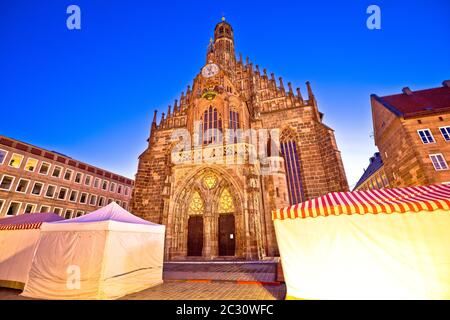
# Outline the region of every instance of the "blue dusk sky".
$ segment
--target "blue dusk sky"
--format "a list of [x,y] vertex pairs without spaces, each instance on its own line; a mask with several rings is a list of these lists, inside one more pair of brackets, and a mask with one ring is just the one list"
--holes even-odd
[[[335,130],[337,142],[341,152],[350,186],[355,184],[375,150],[369,97],[372,92],[381,95],[399,93],[405,85],[414,90],[441,86],[442,81],[450,78],[450,0],[408,1],[233,1],[124,1],[77,0],[69,1],[49,0],[29,1],[0,1],[0,82],[1,134],[62,153],[77,159],[133,178],[137,167],[137,158],[146,147],[153,110],[165,111],[193,79],[205,62],[205,51],[215,25],[224,13],[234,28],[236,50],[251,58],[252,62],[301,88],[305,96],[305,81],[310,81],[326,123]],[[66,26],[66,7],[76,3],[81,9],[81,30],[68,30]],[[366,26],[366,7],[376,3],[381,9],[381,30],[369,30]]]

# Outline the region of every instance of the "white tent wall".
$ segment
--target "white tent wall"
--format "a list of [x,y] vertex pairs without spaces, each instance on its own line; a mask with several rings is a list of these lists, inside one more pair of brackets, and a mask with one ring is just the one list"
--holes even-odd
[[[42,224],[41,235],[31,269],[22,296],[47,299],[113,299],[151,287],[158,284],[162,283],[162,270],[165,226],[159,225],[148,225],[125,223],[114,221],[102,221],[96,222]],[[79,268],[79,286],[74,285],[76,276],[73,272],[75,268]]]
[[[41,230],[41,235],[31,269],[22,295],[27,297],[53,299],[91,299],[98,296],[100,277],[104,250],[106,242],[107,230],[67,231],[47,231]],[[79,268],[79,287],[78,289],[75,282],[77,276],[75,273],[77,268]]]
[[0,285],[15,288],[22,288],[26,281],[30,269],[35,248],[39,238],[39,229],[33,229],[29,230],[0,230]]
[[100,286],[99,299],[113,299],[118,298],[126,294],[137,292],[162,283],[164,239],[164,229],[158,228],[150,232],[134,232],[110,231],[108,235]]
[[316,299],[450,299],[450,212],[437,210],[433,212],[351,215],[345,215],[299,219],[274,220],[275,227],[287,289],[287,298]]

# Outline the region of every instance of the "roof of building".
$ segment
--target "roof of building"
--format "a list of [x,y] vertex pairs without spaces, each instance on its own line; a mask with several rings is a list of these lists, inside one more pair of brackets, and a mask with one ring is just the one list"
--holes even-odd
[[60,153],[42,148],[34,145],[4,136],[0,134],[0,144],[21,150],[39,156],[65,164],[96,174],[109,178],[128,185],[133,187],[134,180],[94,166],[88,164],[74,159],[70,157]]
[[446,112],[450,112],[450,80],[445,80],[442,87],[413,91],[407,87],[403,88],[402,93],[380,97],[376,95],[371,96],[396,115],[401,116],[406,118],[411,117],[433,114]]
[[383,162],[379,152],[376,152],[370,159],[370,163],[369,165],[360,178],[356,184],[354,188],[355,189],[361,185],[363,183],[369,178],[383,166]]

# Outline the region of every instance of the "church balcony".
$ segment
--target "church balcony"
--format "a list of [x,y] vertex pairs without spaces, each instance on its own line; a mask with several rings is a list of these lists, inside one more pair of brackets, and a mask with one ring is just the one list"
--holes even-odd
[[171,156],[172,163],[176,165],[179,164],[225,164],[229,165],[238,164],[255,164],[257,161],[257,152],[256,148],[253,144],[243,143],[235,143],[237,144],[213,145],[204,146],[186,151],[172,151]]

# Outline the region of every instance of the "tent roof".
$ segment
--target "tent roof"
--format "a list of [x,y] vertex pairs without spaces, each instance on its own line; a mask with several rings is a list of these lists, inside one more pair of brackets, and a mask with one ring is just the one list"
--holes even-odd
[[291,206],[273,211],[272,216],[273,220],[280,219],[315,218],[313,217],[346,214],[363,214],[370,213],[374,214],[383,213],[398,213],[441,210],[450,211],[450,185],[446,184],[400,188],[388,188],[376,190],[345,192],[335,192]]
[[42,222],[50,222],[59,221],[65,219],[54,213],[31,213],[29,214],[21,214],[16,216],[0,219],[0,230],[28,229],[35,229],[39,228]]
[[110,221],[114,221],[118,222],[138,224],[143,225],[159,225],[154,223],[147,221],[136,216],[124,209],[116,203],[112,202],[106,206],[92,212],[86,215],[76,218],[67,220],[57,221],[53,224],[62,224],[85,223],[95,222]]

